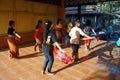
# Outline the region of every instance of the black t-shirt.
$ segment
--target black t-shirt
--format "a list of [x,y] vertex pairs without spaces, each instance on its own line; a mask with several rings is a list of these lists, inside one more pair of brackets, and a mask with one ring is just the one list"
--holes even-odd
[[54,44],[57,40],[56,35],[54,33],[50,32],[48,35],[46,42],[48,41],[50,44],[44,44],[42,48],[42,49],[45,55],[46,52],[47,53],[53,52],[53,42]]
[[11,28],[8,28],[8,35],[14,35],[16,33],[15,29]]
[[50,32],[48,35],[47,40],[50,40],[51,45],[52,44],[57,41],[56,37],[54,33]]

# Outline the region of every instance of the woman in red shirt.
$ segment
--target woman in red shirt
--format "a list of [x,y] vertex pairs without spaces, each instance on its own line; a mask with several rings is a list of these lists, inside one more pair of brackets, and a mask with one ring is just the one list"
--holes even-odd
[[35,52],[38,45],[39,48],[39,52],[41,52],[41,49],[43,41],[43,27],[41,26],[42,24],[42,20],[38,20],[38,25],[37,23],[36,30],[34,36],[34,37],[36,41],[34,48]]

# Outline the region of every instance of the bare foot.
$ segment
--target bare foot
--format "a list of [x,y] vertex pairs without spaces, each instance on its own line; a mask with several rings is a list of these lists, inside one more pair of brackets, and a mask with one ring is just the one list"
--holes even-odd
[[47,74],[43,71],[40,73],[43,75]]
[[55,74],[53,73],[49,73],[48,71],[47,75],[53,76]]

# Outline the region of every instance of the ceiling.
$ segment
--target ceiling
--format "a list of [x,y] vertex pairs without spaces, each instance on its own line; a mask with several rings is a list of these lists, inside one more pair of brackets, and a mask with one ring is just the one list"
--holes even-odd
[[[95,4],[99,2],[113,1],[117,1],[115,0],[65,0],[65,6],[74,6],[88,4]],[[63,0],[28,0],[30,1],[39,2],[46,3],[50,4],[57,5],[61,6],[61,1]]]

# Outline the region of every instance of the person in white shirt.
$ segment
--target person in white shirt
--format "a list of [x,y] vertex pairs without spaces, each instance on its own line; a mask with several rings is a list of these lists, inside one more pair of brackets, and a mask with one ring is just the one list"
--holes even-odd
[[85,38],[93,39],[93,37],[91,37],[86,34],[79,28],[81,24],[79,20],[77,20],[76,23],[75,27],[72,28],[69,34],[70,38],[71,36],[70,40],[70,44],[71,42],[73,53],[72,51],[72,56],[74,60],[74,62],[78,60],[79,56],[78,57],[78,52],[80,40],[80,35],[87,37]]

